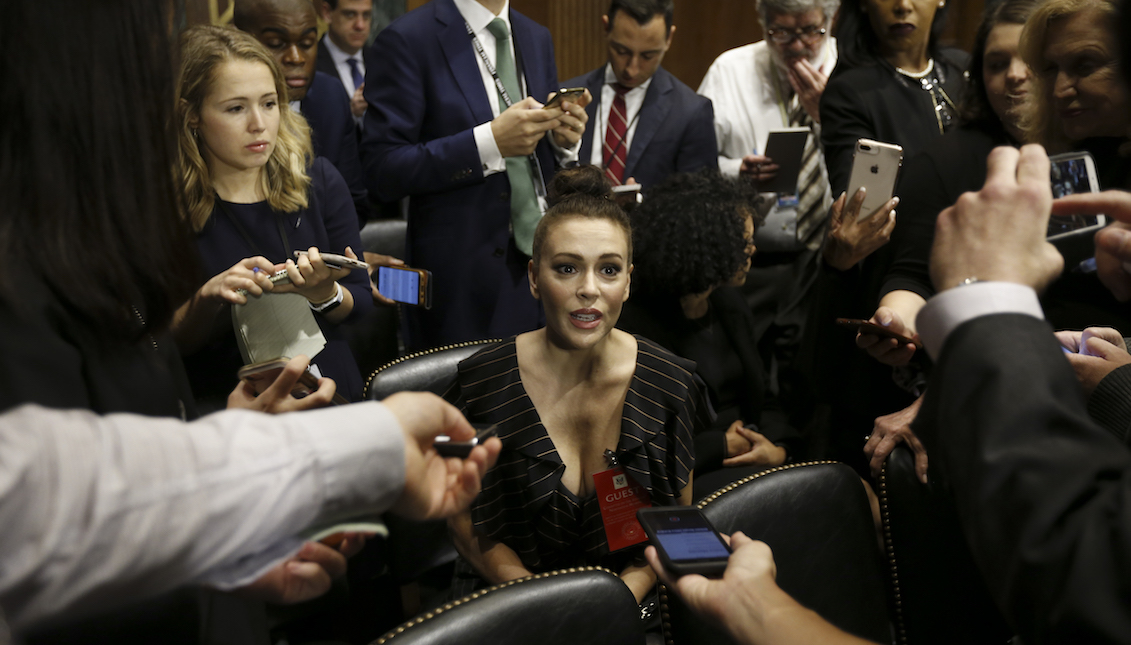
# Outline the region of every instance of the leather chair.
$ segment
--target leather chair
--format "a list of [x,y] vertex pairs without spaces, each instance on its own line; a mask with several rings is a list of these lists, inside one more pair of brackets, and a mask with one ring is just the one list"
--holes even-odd
[[[883,566],[868,500],[860,479],[850,467],[834,462],[809,462],[768,469],[722,488],[698,504],[718,530],[728,534],[738,531],[766,543],[773,549],[779,586],[804,605],[847,632],[878,642],[892,641],[883,578]],[[720,626],[712,624],[691,612],[674,594],[661,587],[661,614],[668,644],[725,643],[733,642]]]
[[[495,340],[482,340],[440,347],[408,355],[393,361],[375,370],[368,378],[365,387],[366,400],[381,400],[399,391],[425,391],[442,395],[456,379],[458,363]],[[388,545],[388,565],[398,586],[412,585],[423,575],[455,562],[457,554],[448,534],[446,523],[442,521],[415,522],[387,514],[384,519],[389,530]],[[410,615],[416,611],[418,587],[406,589],[405,609]]]
[[1012,634],[993,601],[966,545],[954,504],[938,481],[931,477],[927,486],[921,483],[915,474],[914,454],[906,447],[900,444],[890,454],[879,477],[877,493],[880,499],[885,546],[890,564],[890,591],[895,599],[893,620],[895,624],[897,640],[900,645],[1001,644],[1008,642]]
[[604,568],[586,567],[544,573],[509,582],[476,592],[429,612],[387,633],[371,645],[465,645],[475,643],[491,643],[495,645],[561,645],[581,643],[588,645],[644,645],[645,633],[633,595],[616,574]]
[[[344,334],[356,359],[361,374],[367,374],[379,366],[393,360],[401,354],[403,345],[400,338],[400,312],[398,307],[376,306],[361,318],[352,321],[343,327]],[[360,232],[364,251],[404,258],[407,222],[402,219],[371,220]]]
[[426,391],[442,395],[455,380],[459,362],[479,351],[483,346],[498,341],[492,340],[471,341],[439,347],[411,354],[392,361],[373,371],[367,380],[365,387],[365,399],[370,400],[380,400],[394,393],[402,391]]

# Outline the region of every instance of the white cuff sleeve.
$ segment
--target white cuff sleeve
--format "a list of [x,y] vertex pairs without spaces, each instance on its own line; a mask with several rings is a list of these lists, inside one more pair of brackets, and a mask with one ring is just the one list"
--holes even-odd
[[1009,282],[980,282],[950,289],[931,298],[918,314],[916,324],[919,335],[932,359],[937,360],[948,336],[963,323],[980,316],[1003,313],[1019,313],[1043,319],[1043,313],[1036,292],[1028,286]]
[[473,128],[473,134],[481,161],[484,177],[506,171],[505,159],[501,154],[491,128],[491,122],[487,122]]
[[578,161],[580,146],[581,148],[581,138],[572,146],[568,148],[561,148],[556,142],[553,136],[553,132],[551,131],[545,135],[548,139],[555,154],[557,161],[560,166],[564,166]]
[[733,178],[738,177],[741,169],[742,159],[734,159],[722,156],[718,156],[718,164],[720,172],[723,176]]

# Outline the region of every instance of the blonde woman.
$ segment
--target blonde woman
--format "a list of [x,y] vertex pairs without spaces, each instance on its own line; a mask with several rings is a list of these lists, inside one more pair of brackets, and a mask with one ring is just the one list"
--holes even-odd
[[[203,270],[202,285],[177,314],[173,327],[198,401],[214,401],[230,392],[242,363],[230,321],[229,307],[266,291],[298,293],[307,299],[328,343],[313,361],[321,374],[335,380],[339,391],[354,401],[361,396],[361,378],[347,343],[335,328],[361,308],[371,306],[367,273],[333,268],[323,261],[320,250],[352,257],[361,244],[350,192],[339,174],[328,161],[312,156],[309,129],[304,120],[289,109],[284,78],[276,61],[260,43],[240,31],[204,25],[187,30],[182,37],[181,73],[178,86],[179,168],[184,194],[184,211],[196,232]],[[271,284],[269,275],[286,268],[291,284]],[[295,250],[308,252],[297,261],[292,258]]]

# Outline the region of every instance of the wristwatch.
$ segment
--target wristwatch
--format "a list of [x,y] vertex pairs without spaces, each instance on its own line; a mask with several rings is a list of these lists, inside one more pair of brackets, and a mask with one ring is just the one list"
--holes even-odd
[[336,289],[335,295],[330,299],[318,304],[312,303],[308,303],[311,309],[315,312],[324,314],[329,312],[341,305],[344,299],[344,294],[343,289],[339,283],[335,283]]

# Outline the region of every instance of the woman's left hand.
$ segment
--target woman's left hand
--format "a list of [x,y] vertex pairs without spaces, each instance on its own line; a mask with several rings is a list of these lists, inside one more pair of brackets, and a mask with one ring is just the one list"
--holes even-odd
[[[325,263],[317,247],[310,247],[305,255],[300,256],[297,262],[289,259],[282,265],[277,266],[277,270],[286,268],[291,284],[275,284],[274,291],[278,293],[294,292],[303,296],[312,303],[323,303],[336,296],[336,281],[349,275],[351,269],[339,268],[332,268]],[[351,247],[346,247],[344,255],[352,259],[358,259]]]
[[762,434],[739,425],[736,431],[750,443],[750,449],[744,453],[728,457],[723,462],[724,467],[732,467],[753,465],[768,466],[778,466],[785,462],[787,455],[785,449],[773,443]]
[[823,252],[824,259],[828,264],[841,271],[847,271],[873,252],[888,242],[895,225],[895,208],[899,201],[899,197],[894,197],[886,203],[872,216],[861,221],[857,219],[865,197],[865,189],[861,188],[846,204],[846,197],[843,193],[830,208],[829,232]]

